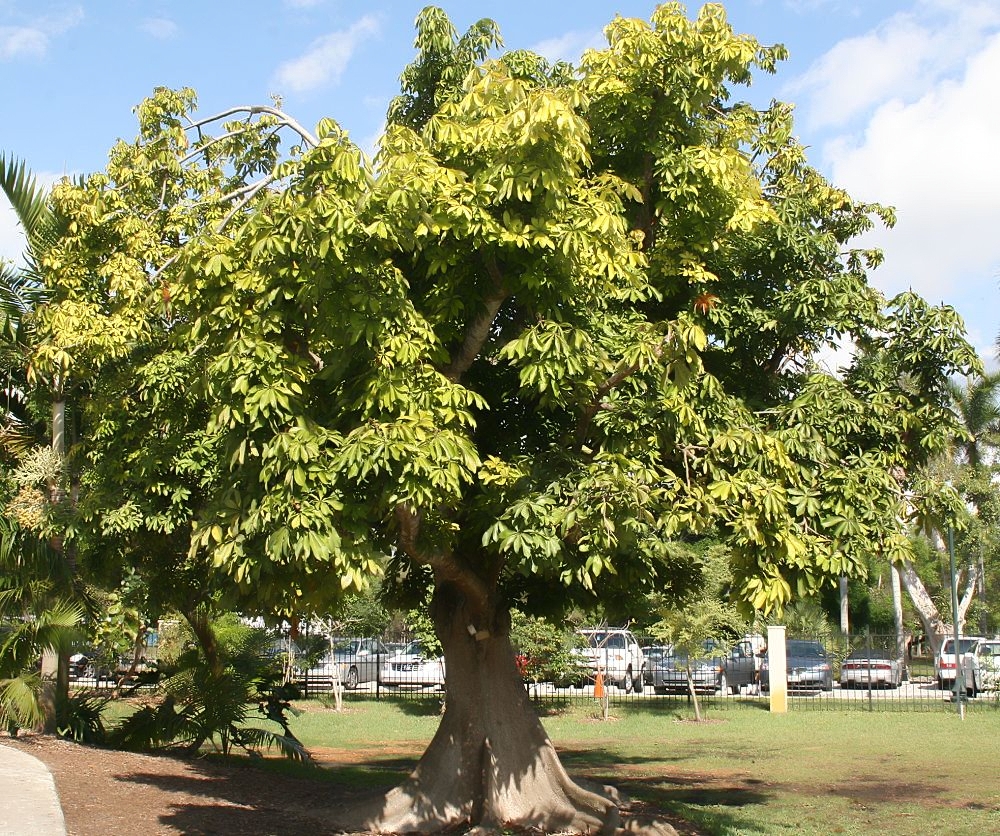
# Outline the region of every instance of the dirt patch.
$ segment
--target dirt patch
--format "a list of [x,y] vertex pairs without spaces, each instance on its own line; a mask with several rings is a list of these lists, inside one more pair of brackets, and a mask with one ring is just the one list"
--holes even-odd
[[323,812],[355,798],[354,792],[327,780],[277,774],[254,767],[205,759],[192,760],[87,747],[41,735],[2,741],[42,760],[53,774],[70,836],[107,836],[111,834],[211,834],[215,836],[266,834],[294,836],[335,833],[323,820]]
[[920,782],[909,782],[862,776],[856,776],[848,783],[832,785],[825,791],[829,794],[845,798],[856,804],[867,806],[873,804],[890,802],[939,803],[939,799],[945,792],[944,788]]
[[[383,789],[398,782],[412,768],[422,751],[423,745],[394,744],[347,748],[318,747],[311,751],[321,767],[369,767],[380,775],[363,790],[331,779],[329,773],[319,772],[315,778],[260,767],[251,761],[222,761],[212,758],[189,760],[163,755],[140,754],[84,746],[46,736],[31,735],[2,741],[40,759],[52,772],[64,812],[68,836],[107,836],[124,832],[136,836],[248,836],[324,836],[338,832],[327,823],[331,813],[373,791],[378,781],[386,780]],[[689,823],[660,813],[649,802],[633,801],[623,811],[625,819],[654,818],[671,823],[682,836],[696,836],[700,832]]]

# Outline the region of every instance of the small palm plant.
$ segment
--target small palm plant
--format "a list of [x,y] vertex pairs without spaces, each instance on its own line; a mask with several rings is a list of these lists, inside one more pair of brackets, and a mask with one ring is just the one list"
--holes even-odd
[[[161,663],[160,700],[137,711],[108,734],[110,745],[132,750],[177,749],[193,755],[208,745],[228,755],[236,746],[254,755],[269,747],[292,759],[310,761],[309,754],[289,729],[285,712],[290,710],[294,689],[282,684],[281,662],[268,654],[272,640],[265,631],[244,625],[230,615],[213,621],[204,611],[186,616],[192,632],[182,651],[175,659]],[[270,722],[276,723],[281,731],[265,727]]]

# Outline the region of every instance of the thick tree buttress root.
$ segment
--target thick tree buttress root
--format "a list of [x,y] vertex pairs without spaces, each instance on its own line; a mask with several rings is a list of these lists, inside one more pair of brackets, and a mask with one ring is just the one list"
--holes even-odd
[[[467,611],[463,600],[438,587],[435,626],[446,653],[447,687],[446,709],[437,732],[417,766],[405,782],[384,796],[336,817],[336,825],[345,830],[385,833],[431,833],[466,826],[482,831],[504,828],[529,828],[537,831],[610,835],[621,830],[620,799],[614,788],[586,788],[570,779],[528,698],[516,666],[508,637],[509,619],[506,610],[499,607],[487,616]],[[661,835],[674,830],[656,825],[638,826],[631,820],[625,829],[632,833],[647,830]]]

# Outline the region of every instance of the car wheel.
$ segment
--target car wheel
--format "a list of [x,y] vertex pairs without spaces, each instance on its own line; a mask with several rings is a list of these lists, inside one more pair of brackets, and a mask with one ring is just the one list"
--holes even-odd
[[359,676],[358,671],[355,667],[351,667],[348,672],[345,683],[345,687],[349,690],[357,688],[359,681]]
[[642,669],[638,675],[632,680],[634,693],[638,694],[642,694],[645,681],[645,669]]
[[633,686],[633,679],[631,669],[627,669],[623,679],[619,685],[627,693],[631,693]]
[[660,695],[667,695],[667,688],[663,686],[654,686],[654,693]]
[[725,672],[722,672],[719,677],[717,689],[719,694],[723,695],[727,694],[729,689],[727,676],[726,676]]

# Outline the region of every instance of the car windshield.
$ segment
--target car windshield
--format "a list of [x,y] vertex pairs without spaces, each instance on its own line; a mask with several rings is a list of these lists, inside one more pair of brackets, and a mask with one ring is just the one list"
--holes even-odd
[[825,652],[821,644],[817,642],[803,641],[794,641],[787,641],[786,650],[786,655],[790,657],[805,658],[825,658]]
[[[972,651],[979,639],[971,638],[959,638],[960,653],[964,654]],[[954,654],[954,639],[947,639],[944,644],[942,650],[942,654]]]
[[360,640],[342,640],[333,644],[333,652],[338,654],[347,655],[357,655],[360,648],[361,642]]
[[402,653],[406,655],[421,656],[423,655],[423,650],[420,641],[412,641],[403,649]]
[[624,649],[625,645],[624,636],[622,633],[602,631],[597,631],[587,634],[587,638],[589,645],[593,648],[601,648]]

